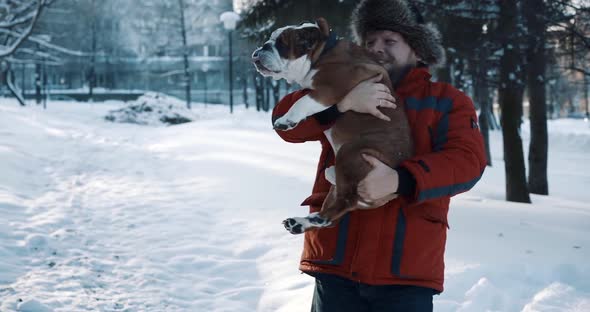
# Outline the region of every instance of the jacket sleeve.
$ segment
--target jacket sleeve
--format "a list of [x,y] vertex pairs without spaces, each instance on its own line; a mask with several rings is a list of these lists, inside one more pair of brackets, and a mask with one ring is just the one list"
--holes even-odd
[[476,111],[470,98],[461,93],[453,99],[451,108],[447,113],[443,114],[438,122],[436,137],[433,138],[433,152],[415,156],[401,163],[400,167],[406,168],[415,180],[415,188],[409,199],[418,202],[452,196],[469,190],[479,181],[487,164],[483,139],[478,127]]
[[[337,117],[333,113],[326,117],[325,113],[320,112],[307,118],[298,124],[295,128],[285,131],[276,130],[277,134],[285,141],[293,143],[300,143],[308,141],[317,141],[322,137],[325,130],[329,129]],[[301,98],[305,96],[309,93],[309,90],[299,90],[284,96],[274,108],[272,114],[272,123],[279,118],[288,112],[289,109]]]

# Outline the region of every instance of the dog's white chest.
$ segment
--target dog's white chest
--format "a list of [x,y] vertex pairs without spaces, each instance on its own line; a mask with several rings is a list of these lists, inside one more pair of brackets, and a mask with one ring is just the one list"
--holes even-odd
[[326,137],[330,143],[334,152],[334,155],[336,155],[340,146],[338,146],[334,143],[334,139],[332,135],[333,133],[332,128],[325,130],[324,133]]

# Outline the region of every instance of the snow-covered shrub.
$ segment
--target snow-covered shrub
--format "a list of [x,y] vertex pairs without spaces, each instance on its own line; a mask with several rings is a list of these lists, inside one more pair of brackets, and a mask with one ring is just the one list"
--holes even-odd
[[186,107],[185,101],[160,93],[148,92],[135,101],[120,109],[110,111],[105,117],[106,121],[125,123],[132,123],[146,125],[159,125],[163,124],[172,125],[190,122],[197,119],[197,115]]

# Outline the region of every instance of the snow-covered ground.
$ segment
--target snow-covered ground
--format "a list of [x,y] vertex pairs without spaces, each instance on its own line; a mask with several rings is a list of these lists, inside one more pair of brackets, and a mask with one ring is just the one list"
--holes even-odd
[[[0,311],[309,311],[314,280],[297,270],[303,237],[287,234],[280,222],[286,217],[306,214],[306,207],[297,206],[310,192],[319,151],[318,143],[289,144],[280,140],[270,128],[270,115],[240,108],[230,117],[227,107],[194,105],[198,121],[169,128],[105,122],[106,111],[122,107],[121,102],[95,103],[50,102],[46,111],[36,107],[20,108],[13,100],[1,99],[0,104]],[[551,196],[533,196],[533,205],[504,202],[504,173],[500,132],[491,133],[494,167],[489,169],[471,192],[457,196],[452,202],[446,258],[446,291],[435,299],[435,311],[590,311],[590,127],[583,120],[559,120],[550,122],[549,178]]]

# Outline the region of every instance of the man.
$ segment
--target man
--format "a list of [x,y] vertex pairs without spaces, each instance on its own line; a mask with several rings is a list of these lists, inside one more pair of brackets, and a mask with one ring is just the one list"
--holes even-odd
[[[477,116],[472,102],[466,95],[445,83],[431,82],[428,67],[440,65],[445,57],[439,33],[433,26],[424,24],[418,11],[402,0],[362,0],[353,12],[351,25],[356,41],[374,53],[390,74],[400,101],[396,104],[387,87],[379,83],[380,77],[373,78],[359,84],[338,104],[309,118],[290,131],[277,131],[284,140],[296,143],[315,140],[321,141],[322,147],[313,193],[302,205],[309,205],[312,212],[319,210],[330,185],[324,176],[324,170],[334,164],[334,154],[329,143],[323,134],[341,113],[350,110],[371,114],[386,120],[377,107],[398,107],[406,111],[412,131],[416,154],[396,168],[390,168],[376,159],[365,155],[365,159],[375,167],[358,186],[359,195],[368,201],[378,201],[384,205],[376,209],[354,211],[343,217],[336,227],[306,231],[300,269],[317,279],[311,310],[316,312],[343,311],[387,311],[420,312],[433,310],[433,295],[443,291],[444,263],[448,210],[451,196],[469,190],[479,179],[486,165],[483,141],[477,125]],[[307,91],[301,90],[288,95],[279,102],[273,111],[273,118],[282,115]]]

